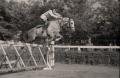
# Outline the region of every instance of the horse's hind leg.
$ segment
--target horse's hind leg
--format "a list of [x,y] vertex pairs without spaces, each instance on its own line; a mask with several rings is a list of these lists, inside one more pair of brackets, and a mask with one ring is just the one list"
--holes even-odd
[[28,34],[26,40],[24,41],[29,42],[31,42],[35,40],[36,36],[36,34]]
[[31,42],[35,41],[36,35],[33,35],[35,36],[30,37],[29,41]]

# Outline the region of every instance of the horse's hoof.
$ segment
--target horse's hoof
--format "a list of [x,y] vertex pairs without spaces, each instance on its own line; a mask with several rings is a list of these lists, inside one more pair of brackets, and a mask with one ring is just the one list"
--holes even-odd
[[51,41],[51,44],[54,45],[55,43],[55,41]]
[[44,70],[51,70],[53,69],[49,67],[45,67],[45,68],[42,69]]

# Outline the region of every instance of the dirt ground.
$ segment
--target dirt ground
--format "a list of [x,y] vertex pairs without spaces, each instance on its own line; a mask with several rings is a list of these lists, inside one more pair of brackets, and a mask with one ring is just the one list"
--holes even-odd
[[119,78],[119,69],[117,67],[107,66],[100,66],[102,65],[97,66],[85,65],[71,64],[67,65],[69,64],[60,64],[58,62],[53,70],[41,70],[27,71],[16,73],[8,74],[4,75],[0,75],[0,78]]

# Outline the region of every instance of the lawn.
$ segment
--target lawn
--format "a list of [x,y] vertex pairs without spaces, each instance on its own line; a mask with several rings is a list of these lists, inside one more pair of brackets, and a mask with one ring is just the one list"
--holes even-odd
[[27,71],[15,73],[8,74],[2,75],[0,75],[0,78],[119,78],[119,71],[118,67],[107,66],[99,65],[95,66],[97,65],[88,65],[72,64],[64,64],[56,63],[55,68],[52,70],[41,70]]

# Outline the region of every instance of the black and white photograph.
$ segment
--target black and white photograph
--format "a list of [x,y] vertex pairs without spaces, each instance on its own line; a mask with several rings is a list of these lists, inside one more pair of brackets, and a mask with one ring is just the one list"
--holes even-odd
[[120,0],[0,0],[0,78],[120,78],[120,39],[120,13],[119,15],[120,7]]

